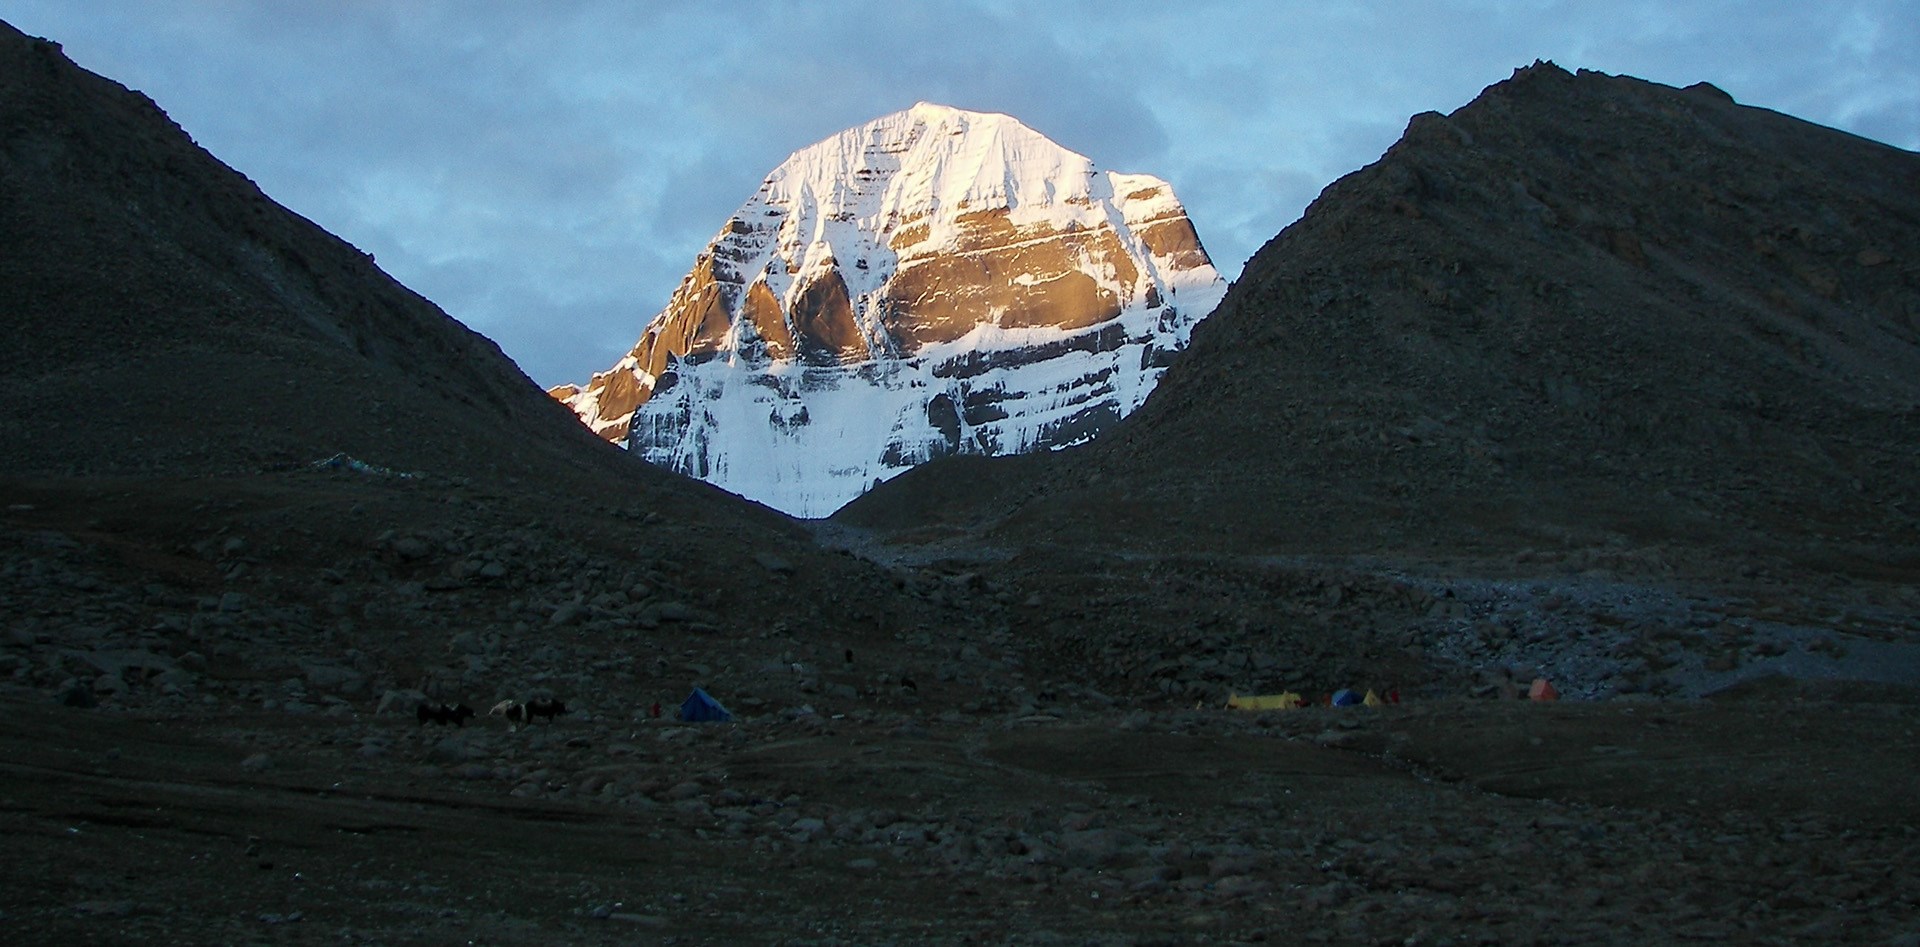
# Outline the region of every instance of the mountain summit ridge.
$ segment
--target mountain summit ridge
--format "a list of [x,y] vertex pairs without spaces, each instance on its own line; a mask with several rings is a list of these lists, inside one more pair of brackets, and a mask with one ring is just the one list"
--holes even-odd
[[1010,117],[922,102],[801,148],[778,166],[728,220],[627,356],[585,385],[552,390],[604,438],[624,440],[646,459],[802,516],[823,516],[877,482],[934,456],[1028,452],[1083,442],[1142,403],[1172,352],[1185,347],[1191,328],[1226,291],[1170,185],[1154,176],[1105,171]]

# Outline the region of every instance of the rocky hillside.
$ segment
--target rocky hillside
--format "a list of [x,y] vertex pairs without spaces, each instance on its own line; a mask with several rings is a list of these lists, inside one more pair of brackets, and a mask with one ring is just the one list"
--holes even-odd
[[923,470],[848,509],[846,523],[989,526],[999,537],[1200,549],[1557,557],[1577,548],[1657,566],[1691,549],[1710,565],[1764,569],[1785,559],[1845,570],[1912,570],[1920,558],[1920,160],[1916,155],[1736,102],[1706,83],[1683,89],[1536,63],[1450,115],[1420,114],[1381,160],[1330,185],[1302,218],[1263,248],[1143,409],[1092,447],[998,479],[991,469]]
[[[816,550],[792,520],[639,461],[586,432],[491,344],[382,273],[366,255],[268,199],[252,183],[196,146],[151,100],[70,63],[55,45],[0,26],[0,285],[7,289],[0,343],[0,493],[0,617],[9,631],[6,678],[29,691],[86,692],[131,703],[212,699],[265,673],[307,679],[301,667],[327,665],[303,692],[362,698],[388,687],[513,688],[562,673],[581,690],[615,672],[609,654],[659,656],[675,635],[733,626],[817,631],[859,620],[856,639],[915,613],[874,568]],[[684,681],[680,664],[647,664],[643,673]],[[566,647],[535,652],[539,634],[563,635]],[[823,601],[857,593],[863,604],[823,611]],[[759,594],[723,597],[717,590],[746,587]]]
[[7,445],[0,469],[15,472],[166,473],[257,471],[265,466],[307,463],[342,451],[386,467],[467,471],[556,466],[553,450],[590,457],[555,409],[496,347],[382,273],[367,255],[272,202],[251,181],[204,153],[148,98],[76,67],[52,44],[0,27],[0,282],[8,288],[7,331],[0,334],[0,388],[9,407],[0,424]]
[[553,390],[592,428],[657,463],[802,516],[824,516],[873,484],[936,456],[1022,453],[1085,441],[1136,408],[1225,288],[1167,183],[1145,175],[1105,172],[1009,117],[922,103],[826,139],[789,157],[728,221],[626,358],[585,385]]

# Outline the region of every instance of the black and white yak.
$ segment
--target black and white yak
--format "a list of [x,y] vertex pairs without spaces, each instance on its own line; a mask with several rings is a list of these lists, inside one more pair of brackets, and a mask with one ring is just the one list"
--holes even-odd
[[488,716],[499,716],[507,720],[510,726],[516,725],[527,720],[525,705],[519,701],[511,699],[505,699],[494,705],[488,712]]
[[522,722],[529,723],[543,717],[550,721],[560,716],[571,712],[560,699],[534,698],[523,702],[511,699],[500,701],[489,710],[489,716],[500,716],[507,720],[511,728]]

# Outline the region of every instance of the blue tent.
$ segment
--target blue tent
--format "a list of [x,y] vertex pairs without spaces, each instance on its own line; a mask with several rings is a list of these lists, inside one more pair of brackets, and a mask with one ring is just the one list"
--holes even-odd
[[682,720],[698,722],[712,721],[723,722],[732,720],[732,714],[720,703],[702,689],[696,687],[680,706],[679,715]]
[[1335,692],[1331,698],[1331,704],[1337,707],[1361,705],[1365,701],[1362,695],[1350,689],[1342,689]]

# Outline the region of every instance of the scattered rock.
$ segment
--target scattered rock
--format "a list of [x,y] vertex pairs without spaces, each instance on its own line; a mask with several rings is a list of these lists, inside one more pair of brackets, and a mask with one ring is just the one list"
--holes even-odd
[[778,555],[763,551],[755,554],[754,559],[764,569],[777,575],[790,575],[794,573],[795,567],[791,561]]
[[431,548],[425,540],[415,536],[405,536],[393,540],[390,547],[394,554],[404,560],[418,560],[426,558],[431,553]]

